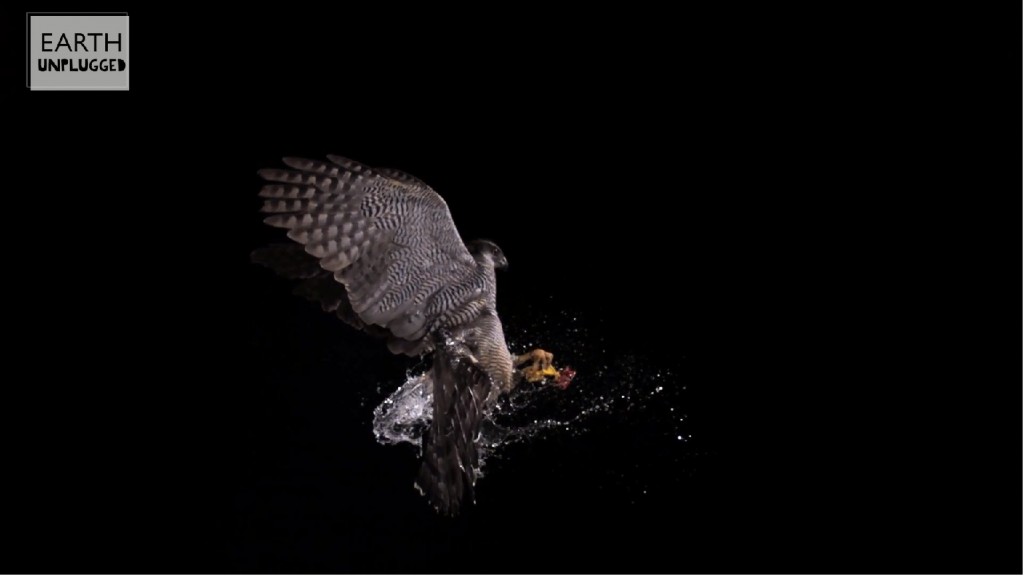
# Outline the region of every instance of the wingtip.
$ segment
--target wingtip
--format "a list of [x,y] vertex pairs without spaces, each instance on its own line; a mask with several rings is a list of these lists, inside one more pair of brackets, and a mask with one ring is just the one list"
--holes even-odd
[[328,154],[327,157],[330,162],[351,172],[358,173],[372,173],[372,170],[367,166],[359,162],[350,159],[344,156],[333,154]]
[[300,170],[307,170],[314,166],[314,161],[304,158],[287,156],[282,158],[282,162],[289,167]]
[[291,217],[294,222],[294,215],[278,214],[274,214],[264,218],[263,222],[271,227],[280,228],[290,228],[291,224],[285,218]]

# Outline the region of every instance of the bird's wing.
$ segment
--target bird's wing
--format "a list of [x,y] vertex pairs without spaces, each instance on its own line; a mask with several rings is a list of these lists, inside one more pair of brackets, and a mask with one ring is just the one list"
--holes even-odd
[[392,168],[375,168],[374,170],[384,176],[393,180],[403,183],[421,187],[429,190],[433,190],[427,184],[418,178],[402,171]]
[[342,157],[328,156],[329,162],[285,157],[286,169],[265,169],[258,172],[268,182],[259,192],[265,200],[262,211],[270,214],[264,222],[288,230],[288,237],[304,246],[304,251],[318,260],[319,266],[345,287],[352,313],[364,324],[385,327],[392,336],[388,346],[395,352],[416,353],[422,351],[426,335],[437,328],[457,324],[476,315],[482,307],[480,289],[475,277],[476,263],[458,234],[445,201],[434,191],[415,179],[394,170],[379,171]]
[[280,276],[297,281],[293,293],[320,305],[324,311],[333,314],[351,326],[377,337],[387,338],[390,334],[386,329],[364,323],[353,310],[344,286],[333,279],[333,274],[321,268],[317,259],[307,253],[300,244],[273,244],[253,250],[251,260],[255,263],[268,267]]
[[431,375],[433,382],[433,418],[424,443],[423,460],[415,485],[441,514],[457,515],[465,498],[472,500],[473,490],[479,471],[479,458],[476,443],[484,415],[485,401],[493,385],[487,373],[463,345],[441,336],[435,344]]

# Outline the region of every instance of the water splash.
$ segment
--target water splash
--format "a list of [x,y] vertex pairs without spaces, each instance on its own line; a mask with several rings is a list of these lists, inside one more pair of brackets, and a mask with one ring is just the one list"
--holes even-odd
[[[566,391],[549,385],[523,383],[510,393],[502,397],[484,421],[478,446],[482,465],[490,457],[500,456],[502,448],[558,435],[572,437],[587,433],[595,422],[602,419],[610,420],[601,424],[622,425],[624,420],[635,420],[638,413],[657,408],[667,412],[669,423],[665,433],[686,442],[691,436],[682,429],[687,416],[676,408],[680,393],[685,390],[672,370],[653,367],[632,355],[608,361],[578,366],[578,376]],[[428,373],[407,376],[406,381],[374,409],[373,430],[380,444],[406,443],[421,447],[423,435],[431,422],[432,412],[432,383]]]
[[[685,376],[677,370],[683,366],[684,356],[671,367],[654,363],[639,354],[613,354],[608,350],[620,348],[607,343],[600,334],[606,333],[599,321],[595,324],[568,310],[543,314],[538,310],[527,308],[505,314],[506,331],[511,351],[521,353],[540,346],[554,353],[556,367],[572,366],[578,372],[570,387],[564,391],[549,385],[523,383],[510,393],[501,397],[483,423],[478,445],[481,467],[488,461],[503,460],[517,452],[512,447],[529,443],[571,439],[594,432],[613,430],[626,435],[641,431],[647,437],[652,432],[687,452],[693,451],[691,429],[687,409]],[[379,443],[390,445],[407,443],[421,448],[424,433],[430,425],[432,414],[432,384],[428,374],[409,375],[373,412],[373,430]],[[416,372],[430,371],[425,361]]]
[[373,431],[380,444],[394,444],[407,443],[421,447],[423,435],[432,420],[432,382],[428,373],[409,375],[403,385],[385,399],[373,412]]

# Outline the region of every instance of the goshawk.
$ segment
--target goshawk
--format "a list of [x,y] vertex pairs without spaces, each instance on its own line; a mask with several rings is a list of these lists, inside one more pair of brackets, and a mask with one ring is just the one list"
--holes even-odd
[[[413,356],[432,353],[433,417],[423,444],[423,460],[415,485],[440,513],[455,514],[472,491],[479,471],[477,443],[482,420],[501,394],[513,388],[519,379],[539,380],[560,374],[551,365],[551,354],[538,350],[516,357],[509,352],[495,305],[496,271],[507,267],[506,257],[495,243],[484,240],[463,243],[443,198],[421,180],[396,170],[372,168],[342,157],[328,156],[328,162],[285,157],[286,168],[259,170],[259,175],[267,182],[260,191],[267,224],[284,229],[295,244],[273,246],[254,252],[253,259],[301,282],[296,290],[357,328],[384,337],[391,352]],[[562,374],[560,384],[566,384],[569,376]]]

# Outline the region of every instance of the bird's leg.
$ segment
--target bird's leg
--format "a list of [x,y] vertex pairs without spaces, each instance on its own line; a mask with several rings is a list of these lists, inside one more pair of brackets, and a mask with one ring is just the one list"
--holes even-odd
[[542,381],[546,376],[558,376],[558,371],[552,366],[553,354],[541,349],[536,349],[532,351],[518,356],[514,360],[514,365],[519,368],[524,378],[529,382],[534,383]]
[[514,361],[516,367],[519,367],[529,362],[535,364],[550,364],[554,355],[541,349],[535,349],[527,353],[517,356]]

